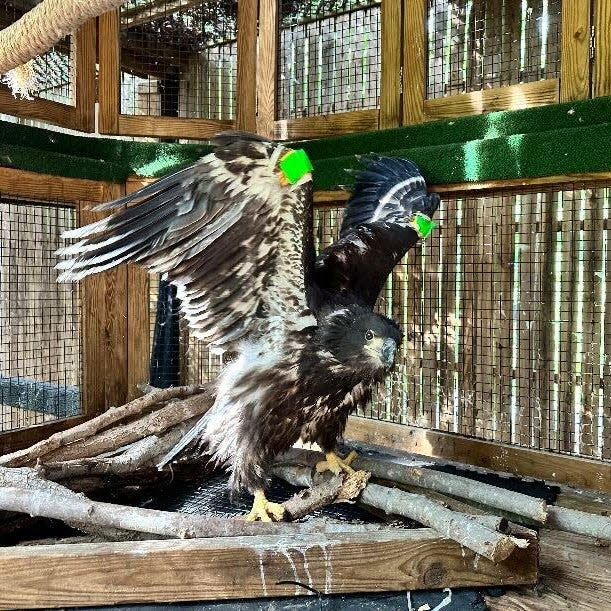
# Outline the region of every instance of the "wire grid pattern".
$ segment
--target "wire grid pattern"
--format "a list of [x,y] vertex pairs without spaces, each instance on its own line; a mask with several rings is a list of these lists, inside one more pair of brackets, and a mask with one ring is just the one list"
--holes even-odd
[[75,211],[71,207],[14,200],[0,196],[0,431],[12,430],[81,413],[79,387],[81,379],[80,302],[77,284],[57,284],[58,272],[54,269],[57,259],[55,252],[62,242],[60,233],[75,226]]
[[176,116],[189,118],[222,119],[230,120],[234,118],[237,68],[237,49],[236,36],[237,0],[231,0],[143,0],[133,0],[122,5],[120,13],[121,29],[120,41],[121,51],[121,113],[128,115]]
[[278,118],[289,119],[341,112],[375,108],[379,107],[381,47],[380,3],[372,0],[331,0],[307,3],[301,3],[294,0],[282,0],[281,5],[280,47],[278,59]]
[[457,0],[450,2],[443,0],[429,0],[427,34],[428,48],[427,95],[429,99],[492,88],[559,77],[560,71],[561,25],[562,0]]
[[[55,45],[47,52],[35,58],[33,62],[34,82],[32,89],[32,96],[50,100],[69,105],[74,105],[73,69],[74,53],[72,47],[73,37],[67,36]],[[38,2],[17,2],[6,0],[0,0],[0,28],[4,28],[18,20],[25,13]]]

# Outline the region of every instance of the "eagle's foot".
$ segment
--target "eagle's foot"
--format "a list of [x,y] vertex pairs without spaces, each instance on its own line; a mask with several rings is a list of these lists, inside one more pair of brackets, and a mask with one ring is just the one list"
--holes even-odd
[[348,474],[352,474],[356,471],[350,465],[359,454],[353,450],[343,459],[334,452],[326,453],[326,460],[318,462],[316,465],[316,470],[319,474],[325,471],[330,471],[338,476],[342,471]]
[[283,519],[285,510],[282,504],[270,502],[266,498],[263,490],[255,490],[253,505],[250,512],[245,517],[245,521],[254,521],[259,520],[263,522],[279,521]]

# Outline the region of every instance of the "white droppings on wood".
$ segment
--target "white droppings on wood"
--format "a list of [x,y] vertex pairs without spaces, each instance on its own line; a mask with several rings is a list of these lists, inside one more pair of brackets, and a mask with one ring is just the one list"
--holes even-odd
[[263,595],[267,597],[268,593],[266,582],[264,564],[263,565],[264,557],[264,550],[256,549],[256,553],[258,558],[259,571],[261,580]]

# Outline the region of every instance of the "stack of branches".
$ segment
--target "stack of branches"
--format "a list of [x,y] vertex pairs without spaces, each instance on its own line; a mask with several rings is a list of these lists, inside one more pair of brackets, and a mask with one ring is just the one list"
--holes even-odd
[[352,456],[353,473],[339,475],[316,473],[315,465],[322,457],[318,452],[294,449],[279,460],[274,468],[274,475],[303,489],[284,503],[287,521],[279,523],[249,523],[239,518],[229,519],[147,509],[108,502],[103,494],[134,486],[151,487],[195,467],[201,478],[202,458],[188,456],[175,465],[175,469],[157,470],[158,461],[210,407],[214,400],[213,389],[207,385],[154,390],[123,406],[111,409],[96,418],[56,434],[28,448],[0,457],[0,526],[13,523],[16,516],[37,516],[60,520],[82,531],[110,540],[149,538],[206,537],[259,534],[290,534],[369,530],[383,527],[379,525],[353,525],[316,518],[303,522],[293,522],[333,502],[356,502],[377,516],[391,520],[398,516],[429,527],[494,562],[508,558],[516,548],[528,546],[528,540],[512,536],[508,529],[509,520],[531,525],[547,526],[611,540],[611,518],[548,505],[542,500],[452,474],[410,465],[403,461]]

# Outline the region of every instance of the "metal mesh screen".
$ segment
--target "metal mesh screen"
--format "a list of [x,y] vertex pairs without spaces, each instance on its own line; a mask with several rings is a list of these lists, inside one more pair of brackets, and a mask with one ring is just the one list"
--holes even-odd
[[278,118],[289,119],[323,114],[374,108],[379,107],[380,75],[380,3],[370,0],[329,0],[314,2],[301,2],[297,0],[281,0],[281,22],[278,76]]
[[[397,266],[379,300],[378,309],[399,323],[405,334],[400,360],[385,387],[379,389],[364,416],[533,448],[599,458],[611,458],[611,286],[608,281],[611,264],[611,185],[593,184],[587,187],[573,186],[560,190],[494,192],[476,196],[465,194],[444,197],[438,215],[439,227]],[[222,358],[211,354],[201,342],[185,339],[183,377],[189,383],[214,379],[222,366]],[[336,239],[343,213],[340,205],[315,209],[314,230],[316,247],[323,248]]]
[[[33,96],[50,100],[69,105],[74,105],[73,74],[72,66],[74,59],[74,53],[72,47],[73,37],[68,36],[56,44],[47,52],[40,56],[36,57],[33,63],[34,79]],[[29,0],[17,1],[0,0],[0,28],[4,28],[16,21],[25,13],[37,4],[39,0]]]
[[559,77],[560,72],[561,0],[459,0],[452,2],[441,0],[429,0],[427,33],[428,47],[427,98],[434,98],[491,88]]
[[237,0],[164,0],[133,0],[122,5],[120,14],[121,76],[121,113],[129,115],[148,115],[214,119],[233,119],[235,110],[235,89],[237,64],[236,24]]
[[35,203],[4,198],[0,194],[0,431],[11,430],[81,413],[79,386],[81,377],[80,356],[80,305],[77,285],[56,283],[58,272],[54,269],[57,259],[54,252],[61,244],[60,233],[75,226],[75,211],[70,207]]

